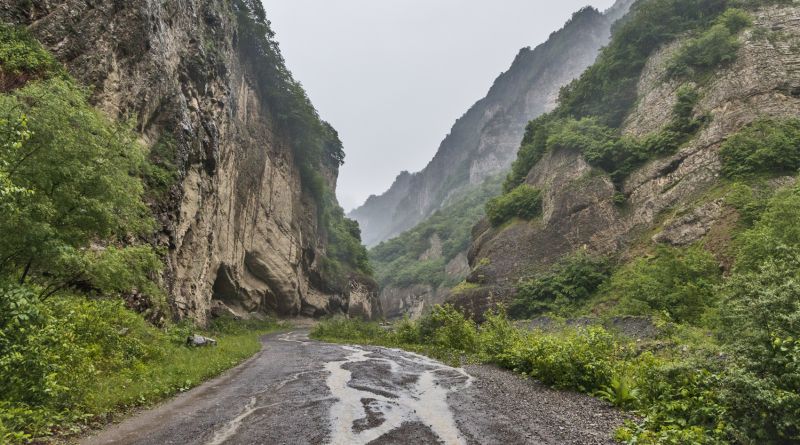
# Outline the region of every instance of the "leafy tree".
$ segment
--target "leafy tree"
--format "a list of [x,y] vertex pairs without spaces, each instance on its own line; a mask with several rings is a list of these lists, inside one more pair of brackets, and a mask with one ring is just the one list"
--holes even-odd
[[[2,162],[5,180],[4,191],[4,205],[13,209],[0,215],[0,231],[6,234],[0,241],[0,267],[4,273],[19,272],[21,283],[33,276],[51,287],[51,291],[86,277],[87,247],[94,241],[147,234],[154,227],[149,211],[142,201],[142,184],[137,175],[144,160],[144,148],[137,143],[129,130],[111,123],[88,105],[86,93],[69,81],[57,79],[30,83],[23,88],[0,97],[0,122],[12,123],[12,131],[4,131]],[[25,191],[8,194],[7,190]]]

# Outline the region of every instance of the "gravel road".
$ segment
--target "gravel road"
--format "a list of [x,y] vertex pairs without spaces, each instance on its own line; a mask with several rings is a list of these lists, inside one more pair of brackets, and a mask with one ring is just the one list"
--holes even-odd
[[84,439],[82,445],[121,444],[142,445],[191,444],[204,445],[243,444],[332,444],[336,445],[383,444],[582,444],[612,444],[613,430],[624,421],[623,415],[601,402],[586,396],[552,390],[491,366],[473,366],[457,369],[415,354],[386,348],[334,345],[309,340],[306,331],[264,336],[262,351],[250,360],[226,374],[153,409]]

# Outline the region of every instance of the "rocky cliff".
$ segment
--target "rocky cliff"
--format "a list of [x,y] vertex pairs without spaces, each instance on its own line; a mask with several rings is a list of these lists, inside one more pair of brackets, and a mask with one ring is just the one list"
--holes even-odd
[[391,238],[411,228],[450,202],[451,198],[471,185],[479,184],[489,177],[505,170],[511,165],[528,121],[554,108],[560,88],[576,77],[594,61],[600,48],[608,42],[611,25],[626,12],[633,0],[619,0],[616,5],[604,14],[592,8],[586,8],[575,14],[563,29],[552,34],[547,42],[533,49],[525,48],[521,50],[509,69],[496,80],[486,97],[480,100],[455,123],[450,133],[442,142],[434,158],[422,171],[414,174],[402,173],[388,191],[381,195],[370,197],[363,206],[351,212],[349,216],[361,224],[365,244],[371,246]]
[[[619,257],[624,261],[658,244],[683,246],[702,240],[725,265],[724,246],[730,243],[731,227],[737,213],[725,203],[726,183],[721,177],[720,146],[725,140],[748,124],[763,118],[795,118],[800,115],[800,74],[797,44],[800,40],[800,8],[793,6],[764,6],[749,11],[753,24],[737,37],[739,45],[735,60],[688,84],[700,93],[692,113],[707,123],[674,154],[658,157],[637,168],[618,185],[605,171],[591,165],[577,147],[564,146],[547,151],[528,173],[524,182],[543,191],[542,216],[530,221],[517,220],[494,228],[485,220],[475,227],[469,256],[472,271],[468,279],[476,288],[457,295],[453,300],[478,315],[495,302],[508,302],[514,296],[518,281],[548,267],[564,256],[582,250]],[[636,100],[620,130],[625,135],[639,137],[655,134],[667,127],[686,79],[677,79],[668,72],[677,52],[685,46],[690,36],[686,35],[659,48],[647,60],[638,82]]]
[[[0,1],[0,20],[25,26],[66,65],[73,76],[93,89],[93,104],[114,118],[132,122],[145,144],[152,147],[156,160],[174,168],[175,182],[151,203],[162,228],[154,241],[166,248],[164,281],[176,317],[205,321],[213,312],[266,313],[288,316],[349,312],[369,317],[377,312],[373,284],[352,274],[333,280],[325,270],[330,234],[322,215],[338,205],[330,201],[342,155],[335,132],[321,120],[284,66],[259,0],[179,0],[159,3],[143,0],[97,2],[86,0]],[[299,138],[306,133],[318,138],[310,142]],[[308,152],[309,143],[320,147],[315,153]],[[305,122],[288,116],[294,113],[304,116]]]

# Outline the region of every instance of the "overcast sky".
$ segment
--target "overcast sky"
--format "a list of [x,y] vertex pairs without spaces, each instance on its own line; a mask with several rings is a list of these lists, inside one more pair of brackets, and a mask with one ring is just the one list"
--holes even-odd
[[603,10],[614,4],[612,0],[263,0],[289,68],[303,84],[321,116],[339,131],[348,158],[339,176],[338,198],[347,211],[361,204],[369,195],[383,193],[401,170],[419,171],[426,165],[453,124],[472,104],[484,96],[495,78],[510,65],[520,48],[537,45],[562,26],[573,12],[588,4]]

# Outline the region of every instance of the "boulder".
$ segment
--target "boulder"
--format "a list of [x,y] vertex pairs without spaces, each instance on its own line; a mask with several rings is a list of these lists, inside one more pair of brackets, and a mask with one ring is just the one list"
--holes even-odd
[[217,342],[215,339],[194,334],[187,338],[187,346],[194,347],[199,347],[216,346]]

